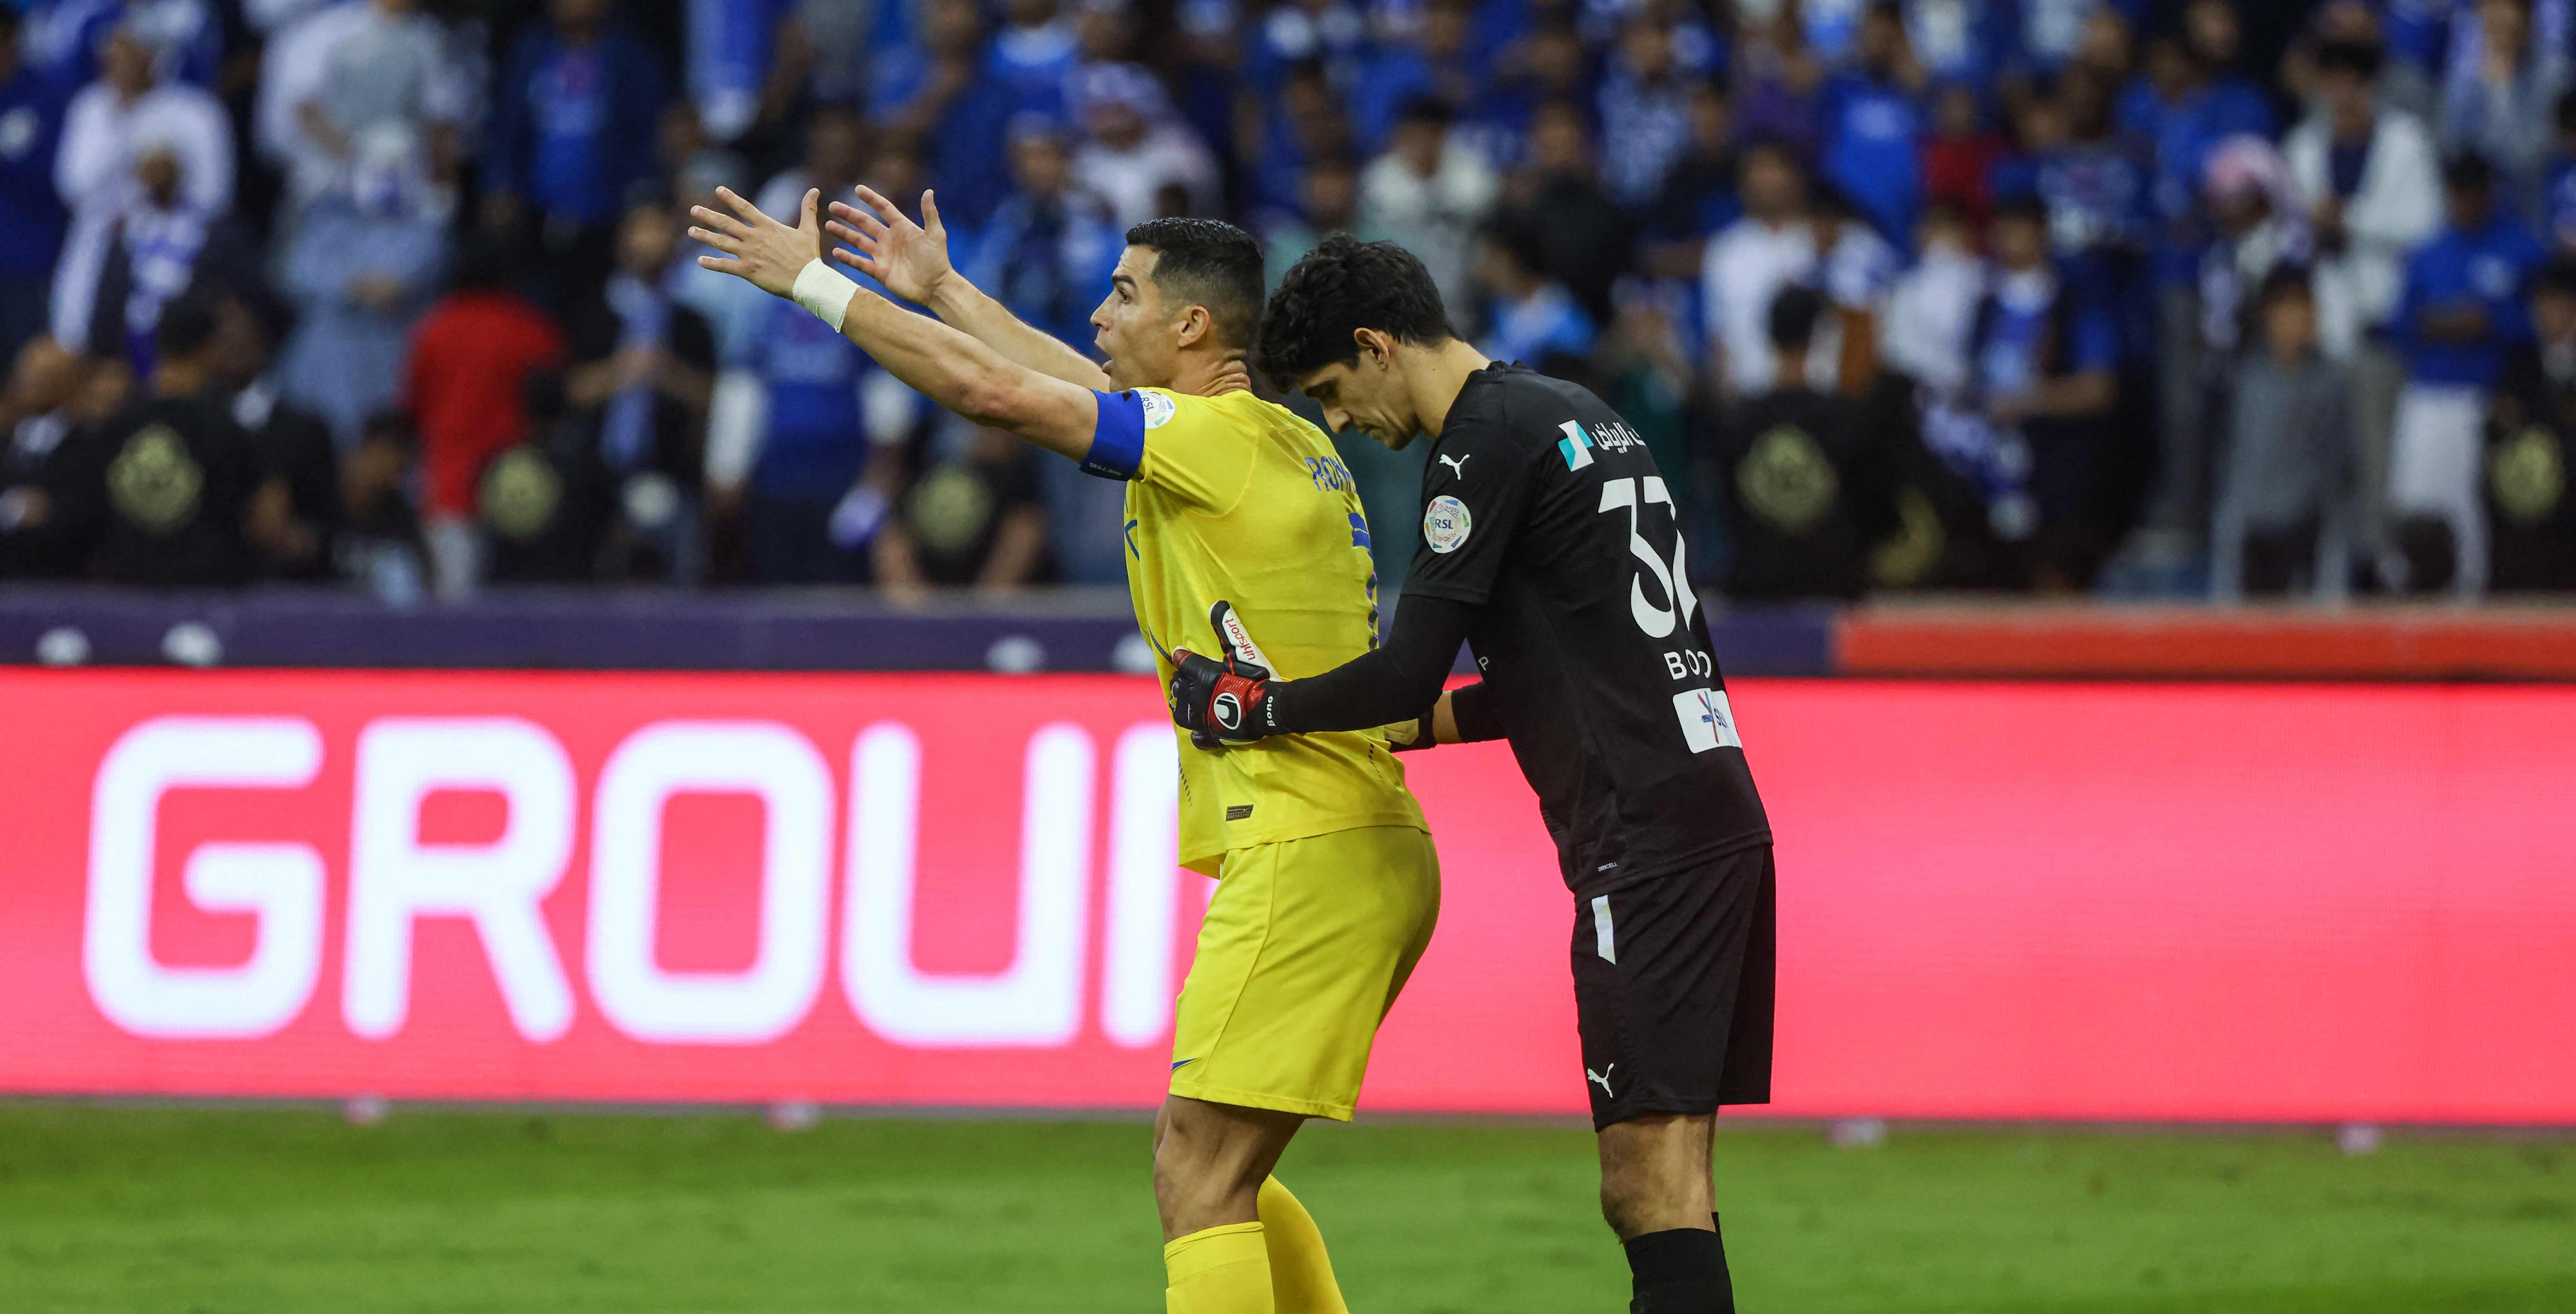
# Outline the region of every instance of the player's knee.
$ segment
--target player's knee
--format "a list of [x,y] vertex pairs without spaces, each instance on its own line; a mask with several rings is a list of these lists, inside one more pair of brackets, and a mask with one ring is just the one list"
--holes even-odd
[[1617,1235],[1624,1239],[1651,1229],[1646,1226],[1646,1216],[1652,1209],[1651,1192],[1633,1171],[1616,1169],[1605,1165],[1600,1192],[1600,1203],[1604,1220]]

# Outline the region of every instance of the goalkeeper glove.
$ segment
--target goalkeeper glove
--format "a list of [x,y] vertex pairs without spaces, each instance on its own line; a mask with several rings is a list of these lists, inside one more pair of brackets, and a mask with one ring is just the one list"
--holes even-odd
[[1194,745],[1209,750],[1228,742],[1251,742],[1275,732],[1276,701],[1271,697],[1271,672],[1263,666],[1231,656],[1221,661],[1177,648],[1171,654],[1175,669],[1168,690],[1175,723],[1191,731]]

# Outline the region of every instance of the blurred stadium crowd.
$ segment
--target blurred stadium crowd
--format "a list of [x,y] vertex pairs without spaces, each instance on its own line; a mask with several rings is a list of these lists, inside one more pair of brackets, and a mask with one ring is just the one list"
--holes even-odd
[[[1677,479],[1703,581],[1748,600],[1959,588],[2168,597],[2576,589],[2576,508],[2566,484],[2576,383],[2576,0],[2355,0],[2239,6],[2198,0],[847,0],[0,0],[0,434],[0,575],[189,586],[332,579],[397,601],[515,582],[872,583],[894,590],[1122,580],[1120,489],[933,409],[808,315],[688,259],[684,209],[729,186],[775,214],[864,181],[911,206],[933,186],[958,266],[1030,321],[1081,346],[1126,225],[1163,213],[1228,216],[1262,237],[1275,275],[1329,232],[1398,240],[1425,259],[1463,331],[1490,353],[1588,382],[1631,419]],[[1411,522],[1425,452],[1340,443],[1380,525]],[[1413,535],[1379,533],[1382,577],[1398,588]]]

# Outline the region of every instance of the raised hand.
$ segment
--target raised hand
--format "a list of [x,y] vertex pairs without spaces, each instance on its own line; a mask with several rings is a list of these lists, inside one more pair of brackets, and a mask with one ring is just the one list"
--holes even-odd
[[718,188],[717,197],[734,213],[726,215],[704,206],[692,207],[690,214],[697,223],[686,231],[689,237],[732,258],[700,255],[697,263],[708,269],[737,275],[775,296],[790,297],[799,272],[822,252],[822,235],[817,219],[820,192],[810,188],[803,197],[798,223],[793,227],[769,216],[729,189]]
[[833,218],[824,229],[833,239],[848,246],[832,248],[830,258],[875,279],[896,296],[925,305],[953,272],[945,231],[936,206],[935,193],[925,191],[921,200],[925,223],[915,224],[889,199],[863,184],[854,190],[860,206],[835,201],[828,209]]

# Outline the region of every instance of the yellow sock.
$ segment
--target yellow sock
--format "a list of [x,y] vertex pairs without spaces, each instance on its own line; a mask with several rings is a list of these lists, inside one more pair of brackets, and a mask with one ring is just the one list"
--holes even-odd
[[1266,1179],[1260,1188],[1257,1205],[1267,1247],[1277,1314],[1348,1314],[1348,1308],[1339,1292],[1325,1244],[1311,1215],[1285,1186],[1274,1177]]
[[1269,1257],[1262,1223],[1257,1221],[1205,1229],[1168,1242],[1163,1250],[1168,1272],[1167,1314],[1276,1314]]

